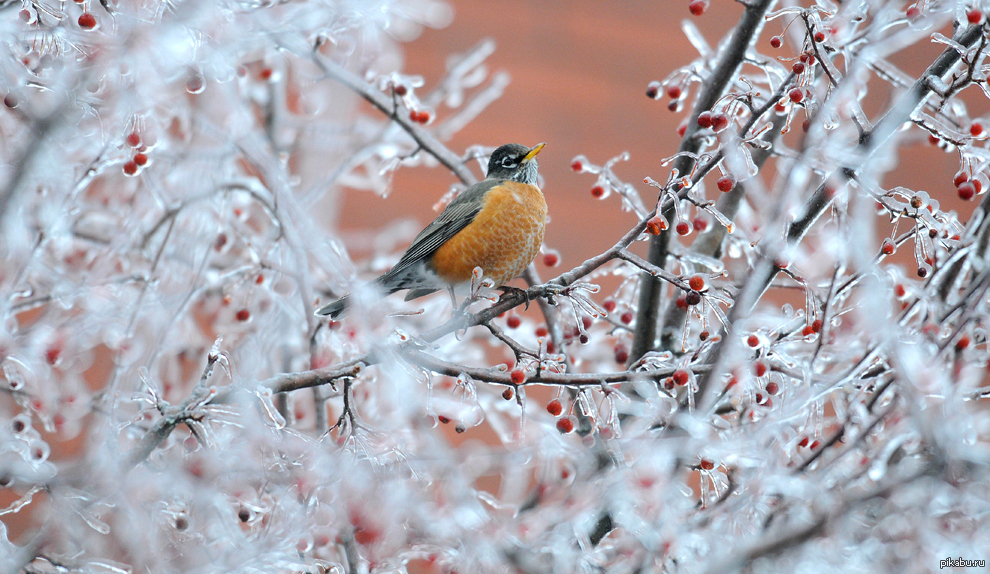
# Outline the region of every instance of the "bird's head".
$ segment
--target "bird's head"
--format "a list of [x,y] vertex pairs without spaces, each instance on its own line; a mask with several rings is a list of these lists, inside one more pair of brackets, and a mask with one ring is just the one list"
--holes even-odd
[[494,151],[490,157],[487,174],[488,178],[511,180],[529,184],[535,184],[537,180],[538,166],[536,155],[545,147],[546,143],[541,143],[531,148],[518,144],[508,144],[501,146]]

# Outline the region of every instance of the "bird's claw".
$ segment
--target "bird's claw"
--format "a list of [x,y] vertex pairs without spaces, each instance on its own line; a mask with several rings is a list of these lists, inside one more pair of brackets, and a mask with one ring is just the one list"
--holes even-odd
[[503,293],[500,299],[501,301],[511,294],[517,295],[522,297],[525,305],[524,310],[528,310],[531,300],[528,290],[523,289],[511,286],[503,286],[499,288]]

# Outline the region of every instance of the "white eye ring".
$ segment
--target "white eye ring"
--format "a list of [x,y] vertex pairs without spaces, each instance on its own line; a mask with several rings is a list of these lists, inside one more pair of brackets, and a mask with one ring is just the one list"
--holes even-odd
[[517,164],[513,159],[509,157],[504,157],[501,163],[503,167],[508,168],[514,168]]

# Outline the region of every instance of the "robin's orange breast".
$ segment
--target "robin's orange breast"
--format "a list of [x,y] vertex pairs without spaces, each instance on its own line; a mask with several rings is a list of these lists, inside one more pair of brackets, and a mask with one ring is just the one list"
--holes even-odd
[[482,267],[485,276],[495,282],[495,286],[502,286],[521,274],[534,259],[543,241],[546,221],[547,208],[544,196],[537,186],[506,180],[485,194],[483,207],[472,222],[446,242],[433,255],[431,263],[438,276],[452,284],[468,282],[475,267]]

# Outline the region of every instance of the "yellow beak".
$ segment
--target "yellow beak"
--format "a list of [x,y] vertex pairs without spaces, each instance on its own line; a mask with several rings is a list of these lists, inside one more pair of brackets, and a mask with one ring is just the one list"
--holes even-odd
[[535,157],[547,144],[544,142],[538,144],[532,148],[522,160],[522,163],[526,163]]

